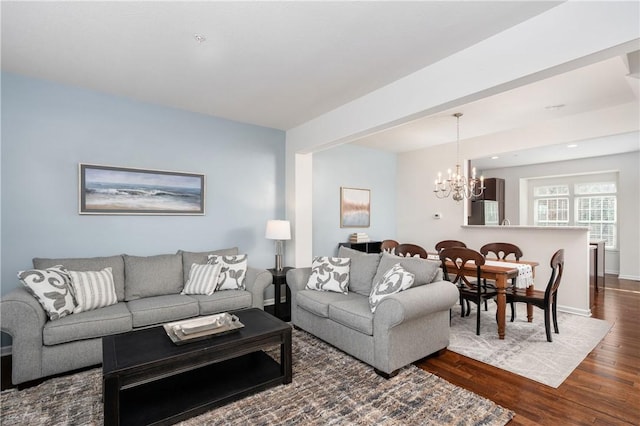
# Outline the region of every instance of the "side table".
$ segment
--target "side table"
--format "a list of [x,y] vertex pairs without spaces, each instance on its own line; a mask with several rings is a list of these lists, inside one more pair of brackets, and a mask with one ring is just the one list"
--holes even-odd
[[[293,267],[284,267],[282,271],[277,271],[273,268],[267,270],[273,275],[273,285],[275,286],[274,293],[274,316],[284,321],[290,321],[290,310],[291,294],[286,282],[286,273]],[[281,288],[284,283],[286,290],[286,296],[284,304],[281,299]]]

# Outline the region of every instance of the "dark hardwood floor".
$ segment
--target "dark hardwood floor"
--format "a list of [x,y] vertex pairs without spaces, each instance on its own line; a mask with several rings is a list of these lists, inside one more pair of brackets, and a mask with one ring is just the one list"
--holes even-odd
[[640,425],[640,283],[626,280],[618,280],[616,276],[606,275],[606,289],[596,293],[592,287],[591,306],[593,317],[606,320],[613,324],[611,331],[559,387],[555,389],[446,350],[439,356],[419,361],[418,366],[451,382],[472,391],[516,412],[516,416],[508,425]]

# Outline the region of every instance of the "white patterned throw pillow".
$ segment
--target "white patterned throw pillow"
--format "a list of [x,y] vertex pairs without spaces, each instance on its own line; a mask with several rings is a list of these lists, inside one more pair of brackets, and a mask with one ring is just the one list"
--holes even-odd
[[115,286],[111,266],[98,271],[68,271],[71,278],[71,285],[73,289],[77,303],[74,313],[78,313],[92,310],[112,305],[117,303],[117,298],[115,290]]
[[306,286],[307,289],[323,291],[330,291],[348,294],[349,275],[351,260],[350,258],[330,257],[315,257],[313,260],[311,273]]
[[70,285],[70,279],[67,270],[61,265],[57,265],[43,270],[36,269],[23,271],[18,272],[18,277],[21,282],[26,288],[38,301],[46,312],[50,320],[56,320],[73,313],[76,303]]
[[245,290],[245,281],[248,264],[248,254],[244,254],[240,255],[208,255],[208,264],[221,264],[221,269],[219,275],[216,291],[223,290]]
[[397,263],[383,275],[382,279],[375,283],[369,297],[369,303],[373,314],[377,307],[384,298],[409,288],[414,283],[415,275],[407,271],[398,263]]
[[189,278],[182,291],[181,294],[186,295],[191,294],[212,295],[215,291],[217,286],[220,273],[222,267],[222,263],[212,264],[194,264],[191,265]]

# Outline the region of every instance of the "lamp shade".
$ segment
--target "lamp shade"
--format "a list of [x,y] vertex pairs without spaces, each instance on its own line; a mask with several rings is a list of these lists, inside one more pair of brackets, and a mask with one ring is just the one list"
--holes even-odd
[[275,240],[291,240],[290,222],[286,220],[268,220],[265,234],[265,238]]

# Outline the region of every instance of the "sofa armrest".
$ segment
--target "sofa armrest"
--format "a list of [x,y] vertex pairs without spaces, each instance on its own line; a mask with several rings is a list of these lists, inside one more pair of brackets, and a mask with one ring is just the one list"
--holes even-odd
[[381,301],[376,310],[374,317],[374,329],[381,327],[385,330],[404,322],[437,312],[451,309],[459,299],[459,291],[455,285],[448,281],[437,281],[428,284],[406,290],[389,296]]
[[36,379],[42,376],[43,327],[48,319],[45,311],[37,300],[23,288],[17,288],[2,297],[0,304],[0,329],[12,336],[12,383],[17,384]]
[[271,284],[273,279],[271,273],[265,269],[260,269],[249,267],[248,266],[246,275],[245,284],[246,290],[252,292],[252,307],[264,309],[264,293],[266,288]]
[[286,282],[290,289],[292,294],[292,298],[294,298],[295,293],[305,288],[309,278],[311,274],[311,267],[305,267],[303,268],[295,268],[288,271],[286,277]]

